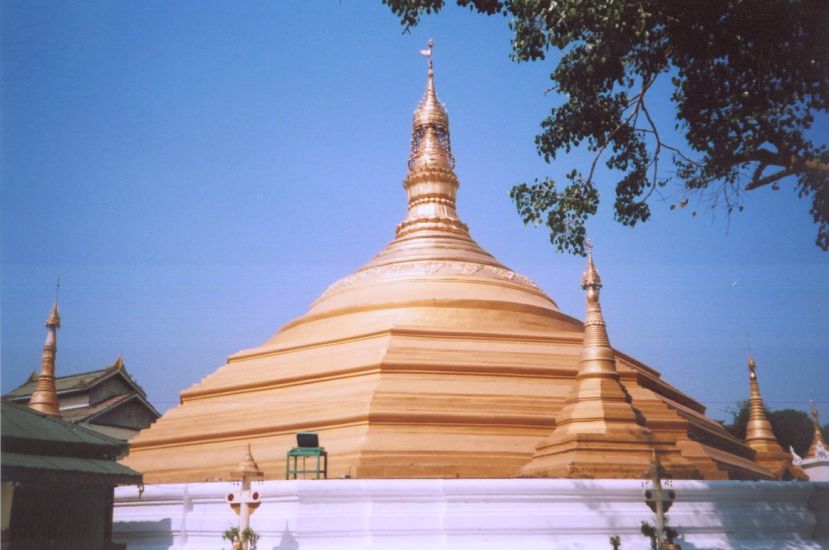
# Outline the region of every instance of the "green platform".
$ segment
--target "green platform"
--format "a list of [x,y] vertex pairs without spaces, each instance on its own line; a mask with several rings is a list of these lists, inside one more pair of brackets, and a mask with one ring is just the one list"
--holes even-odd
[[[313,475],[313,479],[327,479],[328,467],[328,456],[325,448],[319,446],[318,437],[315,432],[299,432],[297,435],[297,446],[287,452],[286,461],[286,479],[300,479],[300,474],[302,479],[308,479],[309,475]],[[309,468],[307,462],[311,457],[311,467]]]

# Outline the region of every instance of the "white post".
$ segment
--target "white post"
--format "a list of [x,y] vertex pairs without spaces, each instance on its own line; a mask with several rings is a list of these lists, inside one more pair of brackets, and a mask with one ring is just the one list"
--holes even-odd
[[[241,500],[240,505],[239,521],[240,539],[243,535],[244,531],[249,528],[250,512],[249,504],[250,492],[250,479],[245,475],[242,480]],[[248,542],[243,540],[242,545],[243,550],[248,550]]]
[[664,504],[663,499],[664,493],[661,485],[661,481],[657,476],[654,491],[656,508],[656,514],[655,523],[657,546],[657,550],[663,550],[665,545],[664,538]]

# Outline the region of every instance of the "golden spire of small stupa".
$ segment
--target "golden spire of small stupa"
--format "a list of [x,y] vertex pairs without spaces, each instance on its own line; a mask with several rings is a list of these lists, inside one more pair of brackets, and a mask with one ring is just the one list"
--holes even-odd
[[804,458],[807,459],[812,459],[817,458],[818,446],[826,447],[820,425],[819,416],[817,409],[812,400],[811,413],[814,433],[813,434],[813,439],[809,449]]
[[750,387],[749,410],[749,417],[746,429],[746,442],[753,448],[752,442],[764,441],[763,448],[766,449],[768,445],[776,446],[782,450],[773,432],[763,401],[760,391],[756,370],[757,365],[753,356],[749,356],[748,362]]
[[425,93],[414,113],[410,155],[408,162],[409,173],[403,184],[408,193],[409,211],[406,218],[397,228],[397,237],[419,230],[434,230],[468,234],[467,226],[461,222],[455,209],[458,180],[453,171],[455,163],[451,148],[448,116],[435,91],[432,57],[433,40],[428,40],[428,48],[419,52],[428,59],[427,81]]
[[[55,382],[55,362],[57,349],[56,340],[56,332],[60,325],[60,320],[57,295],[51,309],[50,314],[46,322],[46,326],[48,330],[42,354],[41,368],[36,387],[31,396],[28,404],[31,408],[43,413],[51,415],[59,415],[59,400],[57,394]],[[57,287],[59,288],[59,281]]]
[[746,444],[755,451],[756,462],[767,469],[779,479],[808,479],[800,468],[792,463],[792,456],[781,447],[774,434],[761,395],[756,371],[757,365],[755,359],[750,355],[748,361],[750,389],[749,406],[749,417],[746,429]]
[[651,463],[653,455],[656,451],[675,477],[700,477],[700,473],[682,456],[676,446],[657,439],[631,404],[616,367],[615,353],[610,344],[599,300],[601,279],[593,261],[592,246],[588,241],[588,264],[582,279],[582,287],[586,293],[586,310],[583,341],[578,372],[570,394],[556,419],[556,426],[551,436],[539,445],[531,461],[522,471],[526,475],[558,477],[637,478],[642,476]]
[[588,264],[582,278],[582,287],[586,293],[586,312],[584,326],[584,342],[581,356],[579,376],[583,373],[594,375],[600,373],[604,376],[609,376],[618,379],[618,375],[615,365],[615,355],[610,345],[605,322],[602,314],[599,297],[602,285],[600,276],[594,264],[592,250],[592,243],[587,241],[588,255]]

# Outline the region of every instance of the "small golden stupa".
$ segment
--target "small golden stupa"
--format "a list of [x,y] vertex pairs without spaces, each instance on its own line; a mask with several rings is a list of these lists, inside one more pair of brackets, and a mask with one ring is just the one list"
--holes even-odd
[[753,356],[749,356],[748,362],[750,391],[749,406],[749,417],[746,428],[746,444],[756,452],[756,461],[762,466],[774,474],[777,479],[790,479],[808,480],[808,476],[797,466],[793,464],[793,456],[782,448],[773,432],[760,391],[756,370],[757,364]]
[[[389,478],[509,477],[535,475],[602,477],[642,477],[654,447],[671,475],[715,479],[771,479],[773,474],[753,461],[754,452],[705,415],[705,407],[662,380],[657,371],[614,349],[604,339],[598,347],[600,372],[595,379],[583,360],[591,343],[598,300],[585,329],[582,322],[559,311],[556,303],[531,281],[500,263],[472,239],[455,208],[459,182],[454,172],[447,112],[437,97],[430,56],[425,94],[414,114],[411,150],[404,187],[408,195],[408,211],[393,240],[366,265],[330,286],[304,315],[286,324],[260,346],[231,355],[225,365],[181,393],[181,403],[131,441],[126,464],[142,472],[147,483],[219,480],[237,462],[240,443],[254,441],[266,478],[279,478],[285,471],[285,455],[298,431],[316,431],[330,455],[330,477]],[[614,423],[630,434],[637,452],[608,452],[602,444],[578,446],[566,468],[528,467],[542,440],[557,444],[556,419],[563,425]],[[590,406],[572,398],[573,393],[593,400]],[[609,430],[618,444],[618,430]],[[601,471],[590,468],[602,462]]]
[[556,425],[550,437],[539,445],[532,459],[523,469],[524,474],[544,477],[638,478],[653,465],[658,450],[662,463],[667,465],[674,476],[687,478],[702,477],[699,472],[682,454],[673,441],[658,438],[645,425],[644,419],[631,404],[617,372],[615,354],[610,343],[599,300],[601,280],[593,261],[592,246],[588,242],[588,264],[582,280],[582,287],[586,292],[586,311],[583,341],[578,371],[569,396],[555,419]]

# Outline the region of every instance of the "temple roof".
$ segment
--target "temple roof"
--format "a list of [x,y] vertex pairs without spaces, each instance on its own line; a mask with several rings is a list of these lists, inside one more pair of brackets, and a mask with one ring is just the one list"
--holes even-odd
[[126,446],[124,442],[104,435],[62,419],[33,410],[28,407],[2,401],[2,467],[4,480],[13,481],[57,479],[63,479],[69,476],[91,482],[110,484],[133,484],[141,482],[141,474],[114,461]]
[[61,416],[66,419],[76,422],[92,422],[99,417],[127,404],[128,402],[137,401],[144,407],[157,417],[161,416],[152,405],[142,394],[136,393],[132,393],[113,396],[94,405],[70,408],[61,411]]
[[[86,391],[114,376],[120,376],[146,400],[146,393],[127,371],[122,358],[119,356],[113,364],[103,369],[79,373],[54,378],[58,395],[62,395]],[[33,372],[24,384],[19,386],[5,395],[5,397],[15,401],[30,396],[37,383],[38,375]]]

